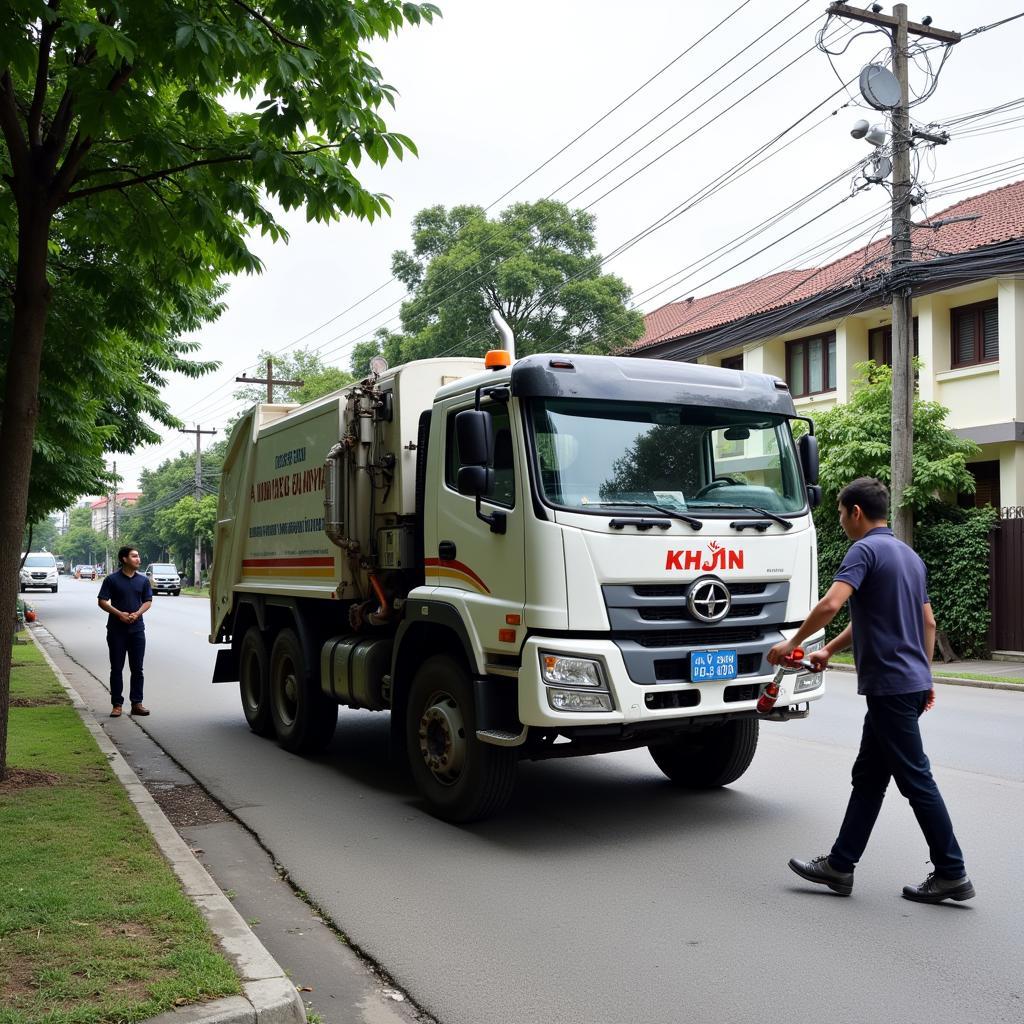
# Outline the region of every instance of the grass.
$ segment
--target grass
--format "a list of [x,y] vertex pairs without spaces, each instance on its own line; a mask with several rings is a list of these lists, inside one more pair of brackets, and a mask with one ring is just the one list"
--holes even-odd
[[[932,675],[936,678],[965,679],[978,681],[1016,684],[1024,686],[1024,678],[997,675],[937,670],[933,670]],[[854,662],[853,655],[843,652],[833,656],[830,661],[834,663],[853,666]]]
[[0,789],[0,1024],[128,1024],[180,1006],[240,992],[240,985],[231,967],[219,953],[200,913],[181,891],[179,884],[98,748],[34,644],[13,648],[8,757],[9,778]]

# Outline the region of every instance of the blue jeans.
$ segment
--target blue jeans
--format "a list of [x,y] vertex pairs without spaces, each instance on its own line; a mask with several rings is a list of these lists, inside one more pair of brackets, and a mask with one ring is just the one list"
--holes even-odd
[[863,853],[880,810],[890,778],[894,779],[900,792],[910,803],[927,843],[936,874],[944,879],[958,879],[965,874],[963,855],[955,837],[949,815],[930,770],[930,763],[924,751],[918,721],[925,708],[928,690],[915,693],[883,696],[867,696],[867,710],[860,749],[852,770],[852,791],[844,820],[829,857],[830,864],[838,871],[852,871]]
[[119,706],[123,705],[123,670],[126,654],[128,659],[130,670],[130,701],[132,705],[143,703],[143,664],[146,642],[144,631],[130,632],[126,630],[112,630],[107,631],[107,642],[110,660],[110,692],[112,706]]

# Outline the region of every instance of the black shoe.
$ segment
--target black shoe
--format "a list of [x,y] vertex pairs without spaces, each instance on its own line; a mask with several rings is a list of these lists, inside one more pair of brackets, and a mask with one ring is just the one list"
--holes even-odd
[[972,898],[977,894],[967,874],[956,880],[946,879],[939,877],[933,872],[921,883],[916,886],[904,886],[902,892],[903,898],[914,901],[928,903],[939,903],[947,899],[952,899],[956,901],[964,901]]
[[840,895],[848,896],[852,893],[853,883],[853,872],[841,872],[836,870],[830,865],[827,854],[807,861],[803,861],[793,858],[788,862],[791,869],[807,881],[825,885],[834,892]]

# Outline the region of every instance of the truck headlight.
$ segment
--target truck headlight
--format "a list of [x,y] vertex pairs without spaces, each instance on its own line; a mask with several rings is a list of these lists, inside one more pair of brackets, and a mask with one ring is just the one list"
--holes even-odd
[[612,711],[612,703],[610,694],[606,692],[592,692],[577,690],[565,690],[549,688],[548,693],[549,704],[554,710],[565,711],[585,712],[592,711]]
[[600,661],[571,655],[559,655],[541,652],[540,661],[542,678],[546,685],[549,706],[554,710],[573,712],[612,711],[615,706]]
[[600,663],[593,660],[576,657],[570,657],[541,653],[542,676],[547,684],[571,687],[605,688]]
[[[818,672],[797,674],[794,686],[794,695],[810,691],[819,688],[823,681],[823,673]],[[803,644],[805,656],[822,649],[825,642],[823,638]]]

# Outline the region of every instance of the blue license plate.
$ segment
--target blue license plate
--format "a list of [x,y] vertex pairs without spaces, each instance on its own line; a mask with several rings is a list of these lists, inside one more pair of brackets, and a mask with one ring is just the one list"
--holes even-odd
[[696,682],[729,680],[737,677],[738,671],[737,651],[733,650],[711,650],[691,653],[690,666],[691,681]]

